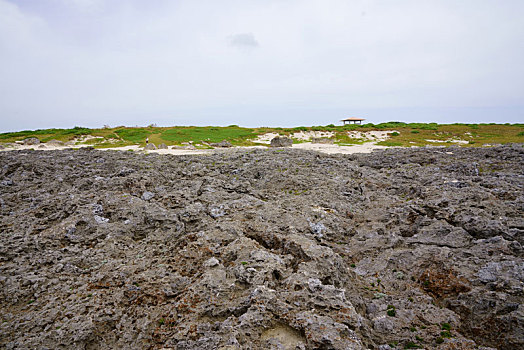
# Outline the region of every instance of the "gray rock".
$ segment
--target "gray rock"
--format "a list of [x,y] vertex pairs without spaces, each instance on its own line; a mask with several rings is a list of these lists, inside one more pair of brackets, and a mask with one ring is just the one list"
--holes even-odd
[[148,143],[144,148],[144,150],[155,150],[158,148],[154,145],[156,144],[150,143]]
[[11,180],[13,179],[6,178],[8,179],[5,179],[1,181],[0,180],[0,185],[3,186],[11,186],[15,183]]
[[109,222],[109,219],[98,215],[94,215],[94,218],[97,224],[103,224]]
[[384,345],[380,345],[378,348],[378,350],[393,350],[393,348],[392,348],[387,344],[382,344]]
[[314,223],[310,222],[309,224],[310,230],[315,236],[318,240],[319,239],[323,238],[325,233],[327,230],[327,229],[323,223]]
[[213,257],[209,259],[204,263],[205,268],[206,267],[213,267],[219,265],[219,260],[214,257]]
[[143,200],[148,201],[155,197],[155,193],[149,191],[145,191],[145,193],[144,191],[141,197]]
[[[481,345],[514,350],[524,346],[523,305],[524,262],[522,257],[524,192],[522,172],[524,148],[514,145],[484,148],[454,148],[452,156],[440,148],[395,149],[366,154],[326,155],[298,150],[235,149],[202,156],[178,156],[79,149],[48,152],[0,152],[0,293],[1,307],[0,346],[29,349],[58,348],[145,348],[200,349],[263,348],[306,349],[384,349],[395,340],[401,348],[412,342],[432,350],[445,322],[450,325],[452,336],[440,346],[471,350]],[[150,189],[155,200],[143,196]]]
[[209,144],[213,147],[226,148],[234,147],[233,146],[229,141],[225,140],[222,141],[217,143],[213,143]]
[[272,147],[291,147],[293,142],[291,138],[286,137],[282,136],[277,136],[271,140],[270,145]]
[[373,321],[373,329],[380,333],[389,333],[393,331],[394,330],[394,326],[393,321],[389,318],[385,316],[381,316],[379,317]]
[[30,137],[23,140],[22,143],[25,145],[36,145],[40,144],[40,140],[38,138],[34,137]]
[[158,147],[158,149],[168,149],[168,147],[165,143],[161,143]]

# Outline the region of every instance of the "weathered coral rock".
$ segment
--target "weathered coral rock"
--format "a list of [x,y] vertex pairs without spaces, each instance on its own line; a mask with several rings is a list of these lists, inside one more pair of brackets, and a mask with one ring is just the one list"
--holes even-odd
[[234,147],[233,146],[229,141],[225,140],[222,141],[217,143],[213,143],[209,144],[213,147],[226,148]]
[[291,147],[293,142],[291,138],[286,137],[282,136],[275,136],[270,142],[270,146],[273,147]]
[[38,138],[34,137],[29,137],[31,138],[27,138],[22,141],[22,144],[27,145],[36,145],[40,144],[40,140]]
[[392,349],[422,347],[428,349],[516,349],[524,347],[524,266],[522,245],[524,241],[524,149],[520,144],[482,149],[454,149],[452,155],[435,148],[389,150],[359,155],[326,155],[292,149],[230,150],[202,156],[179,156],[85,149],[56,151],[3,151],[0,156],[0,348],[13,349],[74,348],[257,349]]

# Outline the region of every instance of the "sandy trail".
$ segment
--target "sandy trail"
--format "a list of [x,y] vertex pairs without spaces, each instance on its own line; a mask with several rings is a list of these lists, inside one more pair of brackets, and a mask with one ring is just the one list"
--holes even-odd
[[[348,146],[341,146],[334,144],[315,144],[305,142],[307,143],[292,144],[293,149],[309,150],[316,151],[328,154],[342,154],[365,153],[369,153],[378,149],[385,149],[389,147],[377,145],[373,142]],[[266,146],[250,146],[248,147],[241,147],[206,149],[160,149],[148,151],[146,152],[162,154],[182,155],[210,154],[220,152],[227,152],[232,150],[251,149],[266,149]],[[21,150],[31,149],[48,151],[53,150],[61,150],[71,148],[78,148],[87,147],[90,145],[62,146],[51,146],[45,145],[45,147],[26,145],[16,145],[12,147],[5,148],[0,151]],[[139,152],[144,151],[142,146],[134,145],[133,146],[129,146],[109,148],[104,148],[100,150],[109,150],[130,151]]]

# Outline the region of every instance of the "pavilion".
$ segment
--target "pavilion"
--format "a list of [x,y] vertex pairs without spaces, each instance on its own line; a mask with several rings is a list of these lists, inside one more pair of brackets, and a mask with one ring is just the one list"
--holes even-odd
[[360,118],[349,118],[341,120],[343,123],[343,125],[345,125],[347,121],[348,124],[360,124],[366,119]]

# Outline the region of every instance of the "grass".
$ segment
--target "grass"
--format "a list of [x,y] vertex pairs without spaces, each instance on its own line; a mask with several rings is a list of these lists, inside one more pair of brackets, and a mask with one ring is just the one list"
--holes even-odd
[[381,141],[376,144],[378,145],[392,147],[396,147],[403,146],[403,143],[401,142],[387,141]]
[[[461,147],[480,147],[487,144],[524,143],[524,124],[451,124],[387,122],[378,124],[348,125],[302,126],[291,128],[272,128],[268,127],[254,128],[244,128],[234,125],[223,127],[210,126],[206,127],[185,126],[163,127],[126,127],[91,129],[79,126],[69,129],[50,129],[28,130],[4,133],[0,133],[0,143],[15,142],[30,137],[37,137],[42,143],[55,139],[63,142],[74,140],[82,136],[98,137],[84,142],[98,148],[115,147],[136,144],[145,144],[146,137],[151,142],[157,144],[164,143],[168,145],[175,145],[191,141],[196,144],[220,142],[225,139],[237,146],[254,145],[253,140],[259,135],[266,133],[276,133],[289,136],[296,132],[319,131],[329,131],[334,133],[333,138],[336,144],[343,145],[363,144],[366,140],[348,137],[347,131],[356,131],[366,132],[376,130],[391,130],[390,139],[377,143],[384,146],[398,146],[403,147],[432,145],[447,146],[457,145],[457,140],[462,140]],[[433,140],[441,142],[432,142],[427,140]]]
[[394,306],[392,305],[388,305],[387,308],[387,315],[391,317],[395,317],[396,315],[396,310]]
[[441,325],[441,329],[444,330],[449,330],[447,331],[451,330],[451,325],[448,323],[442,323]]
[[404,349],[422,349],[423,347],[415,343],[410,341],[409,343],[408,341],[404,347]]
[[61,141],[68,141],[78,136],[85,135],[91,135],[94,129],[90,129],[82,127],[75,127],[71,129],[49,129],[27,130],[15,132],[4,133],[0,134],[0,142],[12,142],[25,139],[31,137],[35,137],[39,139],[44,142],[54,139]]
[[185,127],[171,128],[162,132],[161,137],[164,140],[179,143],[191,141],[200,143],[203,142],[215,143],[224,140],[229,140],[232,144],[241,145],[246,144],[251,139],[255,138],[257,135],[253,129],[237,127],[238,126],[232,126],[228,127]]
[[140,143],[145,142],[145,139],[151,134],[147,129],[141,128],[125,128],[123,129],[119,129],[115,130],[115,134],[117,134],[121,139],[135,143]]
[[440,334],[441,337],[444,338],[452,338],[452,335],[450,331],[442,331]]

